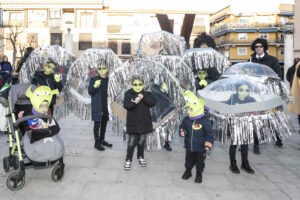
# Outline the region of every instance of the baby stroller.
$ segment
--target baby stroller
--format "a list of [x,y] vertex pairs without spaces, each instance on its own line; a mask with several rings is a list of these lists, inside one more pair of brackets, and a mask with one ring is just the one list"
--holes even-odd
[[[40,167],[51,166],[58,162],[52,171],[51,176],[52,180],[56,182],[62,179],[64,172],[64,164],[63,160],[64,150],[64,143],[58,134],[31,143],[29,134],[31,133],[23,127],[27,125],[28,120],[40,118],[41,119],[54,120],[52,116],[36,114],[38,115],[26,115],[31,113],[32,106],[30,101],[26,96],[26,92],[30,85],[28,84],[18,84],[11,87],[8,98],[8,115],[7,113],[9,132],[9,156],[3,158],[3,163],[4,171],[7,173],[12,166],[16,170],[20,168],[20,170],[11,174],[7,179],[7,187],[12,190],[17,190],[23,187],[25,183],[25,168],[29,166]],[[16,121],[16,116],[20,111],[24,111],[24,116]]]
[[7,121],[6,114],[8,111],[8,95],[10,88],[12,84],[8,82],[1,87],[0,92],[0,132],[3,133],[7,133],[8,128],[7,125]]

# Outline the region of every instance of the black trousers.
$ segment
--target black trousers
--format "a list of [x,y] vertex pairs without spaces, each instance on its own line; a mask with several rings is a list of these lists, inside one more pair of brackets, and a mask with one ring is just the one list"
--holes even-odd
[[137,146],[137,158],[144,158],[144,151],[146,136],[146,134],[129,134],[129,137],[127,149],[126,161],[132,161],[133,156],[134,152],[135,146]]
[[202,173],[205,167],[205,162],[206,157],[205,153],[201,152],[192,152],[187,150],[186,152],[185,161],[185,166],[186,170],[187,170],[191,171],[195,164],[197,173]]
[[[108,121],[109,117],[108,119],[108,111],[105,111],[105,109],[102,115],[102,120],[100,121],[94,121],[94,127],[93,129],[94,133],[94,137],[95,141],[99,140],[101,141],[105,140],[105,134]],[[100,135],[99,133],[100,130]]]
[[[258,136],[257,137],[257,133],[255,130],[254,135],[254,145],[259,145]],[[282,141],[278,135],[278,132],[275,132],[276,138],[278,141]],[[300,125],[300,120],[299,123]]]
[[298,115],[298,122],[300,126],[300,115]]
[[[248,145],[246,144],[244,145],[240,145],[241,147],[241,152],[242,162],[247,161],[248,159]],[[232,162],[236,161],[236,153],[237,145],[230,145],[229,151],[230,161]]]

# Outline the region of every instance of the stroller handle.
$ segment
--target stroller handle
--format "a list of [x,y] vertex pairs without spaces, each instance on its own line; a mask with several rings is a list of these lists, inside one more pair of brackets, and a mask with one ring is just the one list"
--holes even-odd
[[37,115],[31,115],[23,117],[19,119],[14,123],[14,127],[18,127],[21,122],[22,124],[22,122],[37,118],[42,118],[53,119],[53,117],[49,115],[35,114]]

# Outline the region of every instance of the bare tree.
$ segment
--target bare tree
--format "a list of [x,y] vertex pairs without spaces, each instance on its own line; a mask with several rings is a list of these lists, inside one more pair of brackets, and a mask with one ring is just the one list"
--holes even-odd
[[16,63],[16,56],[18,51],[17,47],[18,43],[18,35],[22,33],[24,30],[20,28],[20,25],[8,25],[9,29],[10,29],[9,36],[7,37],[4,35],[0,35],[0,38],[8,40],[10,40],[11,43],[13,48],[13,60],[12,64],[14,67]]
[[24,53],[26,49],[25,44],[23,43],[21,44],[20,42],[19,46],[19,50],[21,57],[21,59],[24,55]]

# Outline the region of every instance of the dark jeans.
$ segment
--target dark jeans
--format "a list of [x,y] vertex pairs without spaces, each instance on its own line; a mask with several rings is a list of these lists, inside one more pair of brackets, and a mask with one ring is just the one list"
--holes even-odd
[[[94,121],[94,127],[93,129],[94,133],[94,137],[95,141],[98,140],[102,141],[105,140],[105,135],[107,124],[109,119],[108,115],[108,111],[107,109],[103,109],[102,118],[102,120],[100,121]],[[99,129],[100,131],[100,136],[99,133]],[[101,126],[101,131],[100,129]]]
[[127,149],[126,161],[132,161],[133,156],[134,152],[135,146],[137,146],[137,158],[144,158],[144,149],[146,137],[146,134],[129,134],[129,137]]
[[[240,145],[241,147],[241,152],[242,162],[247,161],[248,159],[248,146],[247,144],[245,145]],[[237,145],[230,145],[229,151],[230,161],[232,162],[236,161],[236,153]]]
[[201,152],[196,152],[186,151],[185,162],[185,166],[186,170],[187,170],[191,171],[195,164],[197,173],[202,173],[205,167],[205,162],[204,162],[206,157],[205,153]]

